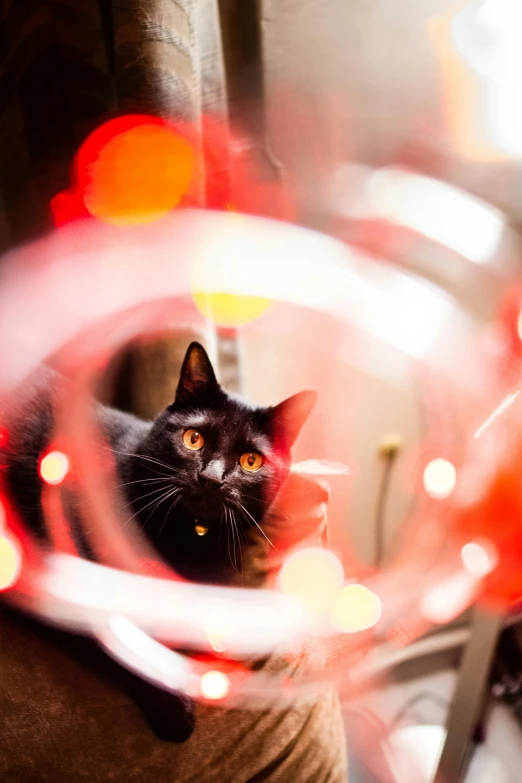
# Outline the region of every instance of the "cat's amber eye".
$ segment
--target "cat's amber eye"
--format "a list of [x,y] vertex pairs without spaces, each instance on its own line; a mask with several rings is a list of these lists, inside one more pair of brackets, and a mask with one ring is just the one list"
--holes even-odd
[[183,439],[184,445],[189,449],[195,451],[200,450],[203,446],[205,441],[203,435],[198,431],[194,429],[189,429],[184,432]]
[[239,461],[240,465],[245,471],[250,472],[255,472],[259,470],[262,466],[264,461],[262,456],[256,452],[247,452],[241,456]]

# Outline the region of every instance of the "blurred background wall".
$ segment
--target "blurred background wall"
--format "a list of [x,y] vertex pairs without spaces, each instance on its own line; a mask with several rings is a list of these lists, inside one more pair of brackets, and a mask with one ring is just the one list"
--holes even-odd
[[[237,12],[249,31],[243,38],[229,31],[229,62],[237,69],[234,84],[235,115],[248,131],[251,145],[256,145],[271,176],[290,189],[299,222],[350,239],[360,240],[349,221],[332,219],[332,184],[340,169],[351,171],[352,198],[356,205],[365,197],[358,178],[361,168],[403,167],[457,186],[497,207],[513,231],[508,251],[514,276],[520,268],[517,228],[522,210],[522,182],[519,160],[484,142],[483,86],[480,78],[456,55],[452,32],[453,19],[463,8],[476,8],[479,4],[438,0],[397,0],[391,4],[370,0],[260,0],[258,21],[250,12]],[[298,315],[290,332],[280,317],[281,337],[270,342],[248,328],[240,334],[242,388],[247,395],[258,401],[276,401],[275,379],[286,394],[311,384],[320,387],[319,407],[298,445],[299,458],[317,456],[345,461],[355,472],[350,478],[333,478],[331,510],[338,530],[343,518],[358,554],[370,563],[376,559],[376,524],[386,465],[379,450],[390,434],[398,437],[399,453],[393,465],[384,503],[385,541],[391,541],[412,503],[407,480],[413,446],[425,433],[426,423],[414,377],[407,372],[393,383],[327,362],[335,358],[336,331]],[[460,259],[436,246],[398,247],[385,241],[371,250],[443,285],[481,323],[493,314],[500,291],[486,278],[475,286],[459,272]],[[221,0],[222,17],[230,20],[239,4],[229,0]],[[254,127],[249,110],[260,94],[263,110]],[[467,230],[472,233],[478,228],[472,223]],[[470,35],[477,33],[470,21]]]

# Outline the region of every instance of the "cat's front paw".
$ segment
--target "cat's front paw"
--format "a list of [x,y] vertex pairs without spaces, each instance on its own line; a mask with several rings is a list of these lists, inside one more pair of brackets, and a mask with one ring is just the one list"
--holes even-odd
[[195,729],[195,710],[193,701],[187,696],[178,692],[170,692],[155,687],[145,682],[142,682],[132,688],[134,699],[143,712],[150,727],[159,740],[173,742],[184,742],[189,739]]
[[184,742],[189,739],[195,729],[195,715],[194,704],[188,697],[164,691],[160,691],[146,711],[146,716],[151,728],[160,740],[172,742]]

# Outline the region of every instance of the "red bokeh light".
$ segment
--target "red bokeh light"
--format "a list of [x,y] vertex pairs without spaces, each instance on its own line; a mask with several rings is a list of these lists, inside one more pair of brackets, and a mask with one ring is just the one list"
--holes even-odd
[[522,539],[520,523],[522,516],[522,488],[520,481],[522,466],[520,458],[515,465],[500,470],[481,500],[459,511],[456,519],[455,532],[465,541],[477,539],[484,539],[491,542],[498,554],[498,564],[484,580],[483,591],[483,598],[498,605],[508,607],[522,598]]
[[295,209],[287,191],[272,172],[263,174],[260,154],[246,136],[231,134],[228,123],[206,115],[198,126],[141,114],[118,117],[105,123],[91,133],[78,150],[72,167],[70,187],[56,195],[50,202],[52,217],[57,227],[78,219],[92,218],[119,225],[143,223],[160,217],[176,207],[199,206],[203,204],[209,209],[228,210],[289,220],[295,220]]

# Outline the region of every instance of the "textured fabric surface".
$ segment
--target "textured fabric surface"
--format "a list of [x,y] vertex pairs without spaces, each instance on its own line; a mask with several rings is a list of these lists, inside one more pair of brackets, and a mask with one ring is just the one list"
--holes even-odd
[[[206,114],[224,118],[226,105],[216,0],[0,0],[0,251],[50,228],[49,200],[69,184],[69,165],[78,146],[96,126],[113,115],[130,112],[149,112],[194,122],[201,150],[205,149]],[[72,783],[76,781],[156,783],[260,783],[264,781],[295,783],[339,783],[345,780],[344,737],[335,693],[326,692],[313,706],[287,706],[262,712],[224,711],[198,705],[197,729],[187,744],[175,745],[157,740],[126,689],[126,673],[90,642],[46,628],[0,606],[0,782],[5,783]],[[285,540],[290,541],[302,522],[310,533],[324,522],[324,500],[311,497],[301,507],[300,524],[287,526]],[[155,357],[144,357],[155,392],[162,397],[161,383],[171,384],[170,366],[176,354],[160,357],[161,374]],[[271,572],[262,543],[252,547],[252,584],[259,584]],[[270,660],[258,665],[268,669],[286,667],[289,675],[309,664],[311,652],[295,661]],[[207,184],[203,178],[194,196],[196,203],[206,204]],[[283,517],[275,513],[270,520],[276,533]],[[223,153],[218,164],[225,173],[229,162]],[[136,372],[143,383],[142,363]],[[155,398],[145,404],[155,407]]]
[[60,635],[1,610],[2,644],[0,652],[0,779],[5,783],[70,783],[74,781],[156,783],[241,783],[263,781],[291,783],[340,783],[346,781],[343,731],[336,695],[332,692],[321,697],[313,707],[291,708],[266,711],[226,711],[198,705],[196,730],[187,744],[175,745],[156,739],[138,708],[120,685],[121,675],[103,654],[93,648],[85,661],[69,653],[70,641]]
[[[4,783],[61,783],[65,781],[168,783],[340,783],[346,780],[344,731],[336,693],[328,688],[312,702],[297,704],[290,702],[259,710],[227,710],[198,705],[196,731],[186,743],[178,745],[158,741],[126,690],[126,673],[89,641],[43,627],[0,606],[0,779]],[[274,505],[266,528],[280,549],[319,542],[325,529],[325,489],[306,480],[293,479]],[[299,653],[291,659],[272,658],[254,664],[256,670],[301,677],[309,666],[328,666],[327,652],[320,646]],[[268,557],[266,540],[258,536],[252,544],[239,581],[254,587],[270,579],[279,562]]]
[[[78,148],[91,131],[112,116],[129,113],[149,113],[191,123],[193,144],[200,156],[199,176],[192,181],[189,201],[197,207],[208,203],[208,178],[204,161],[210,133],[208,118],[213,118],[226,130],[227,104],[217,0],[0,0],[0,254],[11,246],[34,237],[51,228],[50,201],[58,193],[68,187],[70,164]],[[161,354],[147,349],[134,351],[127,380],[137,393],[131,403],[135,411],[148,417],[169,400],[171,372],[186,344],[165,344]],[[213,179],[219,179],[225,201],[230,175],[228,149],[222,143],[219,163],[213,165]]]
[[[49,200],[69,184],[69,166],[75,151],[88,134],[103,121],[117,114],[133,112],[145,112],[192,121],[196,137],[203,146],[205,129],[202,115],[209,114],[223,118],[226,114],[226,98],[217,7],[216,0],[23,0],[0,0],[0,252],[50,227]],[[203,178],[193,199],[205,204],[205,184]]]

